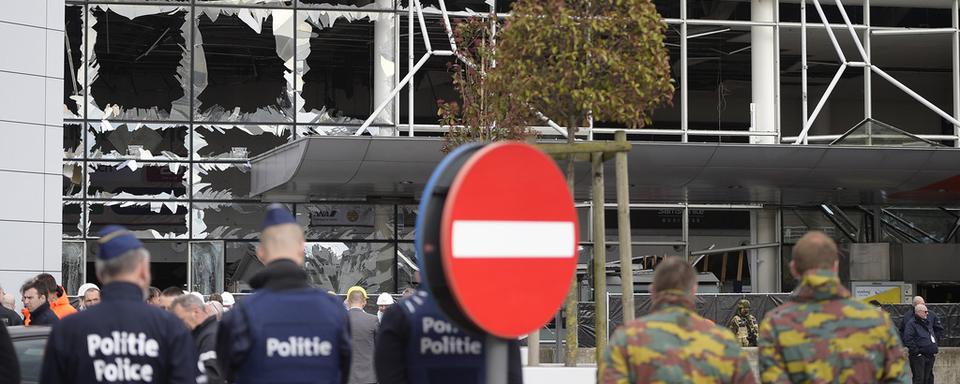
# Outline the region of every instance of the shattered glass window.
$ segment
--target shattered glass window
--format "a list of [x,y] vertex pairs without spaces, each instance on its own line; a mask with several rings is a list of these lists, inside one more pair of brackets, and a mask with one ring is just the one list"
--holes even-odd
[[291,140],[293,126],[261,125],[203,125],[196,126],[194,131],[193,146],[195,150],[195,158],[207,160],[244,160],[255,157],[284,144]]
[[85,250],[86,244],[82,241],[63,241],[62,246],[61,283],[63,288],[68,292],[77,292],[84,281],[85,263]]
[[65,9],[64,32],[64,89],[64,118],[81,118],[83,114],[82,106],[83,102],[82,90],[83,86],[79,81],[83,76],[83,44],[83,7],[75,5],[66,5]]
[[62,216],[63,237],[68,238],[79,238],[83,237],[82,226],[83,222],[82,213],[83,215],[82,201],[63,201]]
[[197,239],[257,239],[268,204],[256,203],[195,202],[193,202],[193,237]]
[[186,197],[187,177],[187,167],[181,163],[139,163],[134,160],[130,160],[120,163],[90,163],[88,170],[89,186],[86,194],[92,198],[149,199],[174,199]]
[[[445,4],[447,11],[469,11],[485,13],[489,12],[491,0],[447,0]],[[440,9],[440,4],[439,0],[421,0],[420,3],[423,8],[432,8],[438,10]],[[406,8],[411,0],[401,0],[400,3],[401,8]],[[501,1],[506,2],[506,0],[497,0],[499,9]]]
[[[459,94],[455,89],[449,67],[457,59],[450,57],[440,57],[434,56],[427,60],[426,64],[418,71],[413,80],[414,94],[414,120],[416,124],[438,124],[437,101],[456,101],[461,102]],[[450,48],[442,21],[439,17],[434,16],[425,18],[431,43],[434,50],[445,50]],[[399,93],[400,115],[400,122],[408,122],[408,93],[406,89]],[[400,76],[405,76],[408,71],[408,63],[406,59],[409,49],[405,41],[400,47]],[[426,52],[422,38],[419,33],[414,40],[414,55],[415,61],[420,59]],[[401,31],[407,31],[407,18],[401,18],[400,25]],[[415,29],[419,29],[419,22],[415,21]]]
[[398,205],[397,225],[398,238],[404,240],[415,240],[415,230],[417,217],[418,207],[417,205]]
[[107,225],[121,225],[129,229],[141,239],[155,239],[188,238],[188,207],[187,203],[156,201],[110,201],[108,202],[88,202],[89,233],[91,238]]
[[[298,137],[315,136],[352,136],[360,128],[356,125],[346,126],[332,125],[334,126],[297,126],[298,133]],[[375,137],[379,128],[371,125],[368,129]]]
[[188,128],[182,125],[168,126],[145,124],[121,124],[114,126],[108,123],[90,124],[88,139],[88,155],[90,159],[104,158],[168,159],[173,160],[186,159],[188,155],[187,148]]
[[[358,19],[358,15],[354,13],[317,11],[305,20],[311,28],[309,51],[304,64],[303,87],[301,94],[304,100],[302,111],[322,116],[311,120],[317,122],[345,122],[355,118],[361,124],[373,111],[372,88],[374,56],[374,23],[369,15]],[[392,68],[394,64],[391,60],[388,65]]]
[[338,205],[316,204],[299,204],[297,208],[296,217],[299,224],[305,228],[305,235],[308,240],[344,239],[367,240],[392,239],[394,233],[393,222],[394,210],[393,205]]
[[413,243],[399,243],[397,249],[397,271],[398,281],[397,288],[399,292],[408,287],[415,287],[419,283],[415,278],[415,274],[419,269],[415,246]]
[[393,268],[395,251],[393,242],[375,243],[315,242],[307,242],[306,247],[306,255],[305,268],[312,284],[324,290],[332,290],[336,292],[345,292],[352,286],[357,285],[365,287],[368,292],[395,292],[394,270]]
[[293,12],[284,10],[216,8],[198,8],[198,22],[197,49],[194,60],[197,92],[196,119],[204,121],[254,121],[258,122],[291,121],[293,117],[292,87],[293,71]]
[[83,158],[84,156],[83,140],[84,134],[83,123],[64,123],[64,135],[63,140],[64,158]]
[[190,271],[191,277],[189,290],[206,295],[223,292],[224,272],[224,244],[221,240],[211,242],[192,242],[190,256]]
[[250,172],[251,168],[248,163],[200,163],[193,166],[193,198],[199,200],[222,200],[245,199],[250,198]]
[[63,197],[80,197],[83,192],[83,171],[84,169],[83,162],[71,161],[64,161],[62,168],[62,182]]
[[189,94],[185,85],[189,75],[190,56],[187,46],[190,31],[186,8],[118,5],[104,6],[92,6],[88,36],[92,46],[88,48],[91,106],[90,118],[109,118],[146,120],[189,119]]
[[256,248],[259,243],[253,242],[248,242],[226,241],[225,246],[224,279],[224,289],[229,292],[252,292],[252,289],[247,282],[258,272],[265,268],[256,256]]
[[196,0],[197,4],[210,5],[217,5],[221,4],[226,5],[256,5],[279,6],[288,6],[292,5],[292,0]]

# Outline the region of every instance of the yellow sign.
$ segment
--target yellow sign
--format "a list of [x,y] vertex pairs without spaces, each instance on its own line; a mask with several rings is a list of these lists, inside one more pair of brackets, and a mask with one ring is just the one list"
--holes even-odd
[[899,286],[887,286],[861,286],[855,287],[855,297],[867,303],[868,303],[874,300],[882,304],[901,304],[903,296],[902,288]]

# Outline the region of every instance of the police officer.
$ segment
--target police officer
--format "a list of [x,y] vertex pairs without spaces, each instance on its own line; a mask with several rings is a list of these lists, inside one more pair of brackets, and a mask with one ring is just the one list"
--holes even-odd
[[54,327],[48,339],[41,374],[41,383],[101,383],[105,382],[146,383],[196,383],[204,379],[197,364],[197,354],[189,330],[174,315],[144,303],[145,292],[150,283],[150,254],[132,233],[120,226],[108,226],[99,233],[99,250],[96,263],[96,273],[103,286],[101,304],[63,319]]
[[283,205],[273,204],[268,208],[256,253],[266,267],[250,279],[250,285],[257,291],[224,315],[218,329],[216,350],[222,373],[228,382],[245,383],[275,382],[280,383],[331,381],[338,379],[342,383],[347,383],[351,356],[348,314],[339,301],[321,290],[309,287],[308,277],[303,267],[305,255],[303,230]]
[[[379,384],[444,384],[448,383],[471,384],[483,384],[485,377],[484,336],[465,333],[448,320],[441,312],[427,290],[420,290],[385,310],[377,336],[374,359]],[[509,342],[508,384],[522,384],[522,370],[520,361],[519,342]]]

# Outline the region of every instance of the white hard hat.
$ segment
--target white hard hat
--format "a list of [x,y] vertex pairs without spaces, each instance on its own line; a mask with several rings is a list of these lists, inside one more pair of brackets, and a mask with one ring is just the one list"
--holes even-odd
[[98,286],[95,284],[89,283],[85,283],[79,287],[77,295],[81,297],[84,296],[85,292],[91,288],[99,290]]
[[230,292],[223,292],[221,295],[222,302],[225,307],[230,307],[234,305],[235,304],[235,300],[233,296]]
[[380,294],[377,300],[377,305],[390,305],[394,304],[394,300],[392,296],[388,293],[385,292]]

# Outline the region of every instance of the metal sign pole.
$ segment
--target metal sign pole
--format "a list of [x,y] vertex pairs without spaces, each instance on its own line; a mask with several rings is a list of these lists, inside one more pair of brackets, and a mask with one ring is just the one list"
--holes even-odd
[[495,336],[487,334],[486,339],[485,351],[486,384],[507,384],[508,356],[508,342]]

